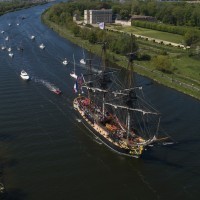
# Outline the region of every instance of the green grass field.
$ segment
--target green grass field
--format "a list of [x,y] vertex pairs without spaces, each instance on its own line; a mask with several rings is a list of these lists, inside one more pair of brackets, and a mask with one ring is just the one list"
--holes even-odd
[[159,31],[150,29],[143,28],[139,27],[131,26],[124,26],[126,27],[110,25],[109,24],[108,29],[110,26],[110,28],[127,32],[144,36],[153,38],[167,41],[175,43],[183,43],[183,36],[176,34],[175,34],[164,32]]

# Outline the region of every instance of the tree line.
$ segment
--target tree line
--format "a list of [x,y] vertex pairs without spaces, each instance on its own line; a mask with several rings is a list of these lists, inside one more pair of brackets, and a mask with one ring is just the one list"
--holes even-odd
[[0,16],[6,13],[15,11],[20,9],[27,8],[34,5],[38,4],[42,4],[46,2],[41,2],[41,3],[39,2],[35,3],[30,1],[21,0],[23,1],[17,0],[15,1],[10,1],[0,2]]
[[73,13],[76,11],[76,7],[73,3],[74,11],[71,6],[70,3],[61,3],[55,5],[48,10],[48,20],[49,20],[57,24],[65,27],[69,30],[77,37],[79,37],[84,40],[88,40],[91,44],[94,44],[106,42],[107,44],[107,48],[111,51],[117,54],[119,54],[126,55],[131,49],[135,51],[139,48],[136,42],[135,38],[131,38],[128,34],[124,34],[109,32],[102,30],[98,28],[91,27],[91,25],[81,26],[80,26],[73,22],[72,17]]

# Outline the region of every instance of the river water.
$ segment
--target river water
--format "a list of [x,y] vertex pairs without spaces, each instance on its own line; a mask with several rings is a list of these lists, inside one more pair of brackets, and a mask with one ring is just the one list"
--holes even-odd
[[[74,82],[69,75],[73,67],[73,53],[78,61],[82,56],[82,49],[59,36],[40,22],[40,15],[51,3],[4,15],[0,17],[0,29],[6,32],[0,35],[0,42],[12,47],[14,55],[13,60],[8,56],[8,52],[0,50],[0,168],[1,174],[0,181],[4,184],[6,191],[5,199],[35,200],[94,199],[98,200],[109,199],[153,200],[158,199],[165,200],[186,199],[199,199],[200,169],[200,102],[190,97],[156,83],[144,77],[137,76],[138,85],[142,85],[147,98],[162,114],[162,127],[174,140],[174,144],[151,147],[139,160],[120,156],[111,151],[103,145],[99,144],[92,135],[76,118],[76,114],[72,107],[72,101],[75,96],[73,89]],[[63,96],[55,95],[46,87],[46,83],[53,84],[62,90]],[[28,72],[32,79],[28,82],[23,81],[19,76],[22,69]],[[67,66],[62,65],[62,60],[66,57],[72,62]],[[43,51],[38,47],[42,42],[47,47]],[[24,49],[23,53],[16,49],[21,45]],[[30,39],[31,34],[36,36],[35,42]],[[7,35],[11,38],[8,42],[4,40]],[[24,16],[24,21],[20,18]]]

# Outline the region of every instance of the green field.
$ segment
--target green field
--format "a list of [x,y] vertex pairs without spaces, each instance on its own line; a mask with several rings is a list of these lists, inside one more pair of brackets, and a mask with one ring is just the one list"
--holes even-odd
[[131,26],[132,27],[128,26],[122,27],[123,26],[108,25],[108,28],[110,28],[118,30],[127,32],[144,36],[153,38],[158,39],[175,43],[183,43],[183,36],[176,34],[175,34],[164,32],[159,31],[150,29],[143,28],[139,27]]

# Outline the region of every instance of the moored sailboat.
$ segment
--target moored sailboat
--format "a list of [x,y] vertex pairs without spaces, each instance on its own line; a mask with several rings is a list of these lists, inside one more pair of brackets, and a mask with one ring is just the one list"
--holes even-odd
[[84,53],[84,48],[83,50],[83,57],[84,58],[80,59],[80,63],[84,65],[86,64],[85,54]]
[[68,63],[67,59],[65,58],[62,63],[64,64],[62,65],[67,65]]
[[75,67],[75,62],[74,53],[73,55],[74,65],[74,69],[73,70],[70,74],[71,77],[75,79],[77,79],[78,75],[77,77],[75,70],[76,66]]

